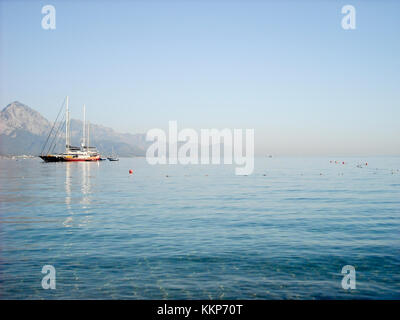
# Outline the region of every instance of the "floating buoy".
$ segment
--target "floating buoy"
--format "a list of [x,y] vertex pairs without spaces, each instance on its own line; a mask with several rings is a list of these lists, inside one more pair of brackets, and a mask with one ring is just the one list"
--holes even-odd
[[367,166],[368,164],[366,161],[365,165]]
[[343,160],[342,164],[344,165],[345,163]]
[[129,171],[129,174],[133,174],[133,170],[131,168]]

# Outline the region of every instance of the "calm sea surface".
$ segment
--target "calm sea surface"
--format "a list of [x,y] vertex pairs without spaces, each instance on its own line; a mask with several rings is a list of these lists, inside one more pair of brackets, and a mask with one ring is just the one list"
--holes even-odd
[[[0,299],[7,299],[223,299],[311,299],[400,298],[400,158],[260,158],[256,160],[255,173],[249,176],[234,176],[234,166],[149,166],[144,158],[122,159],[118,162],[82,163],[43,163],[40,159],[0,160]],[[341,288],[342,268],[345,264],[356,267],[356,290],[347,291]],[[43,265],[56,267],[56,290],[44,290],[41,285]],[[130,168],[135,172],[131,175],[127,174]],[[341,160],[339,165],[330,160]],[[362,169],[356,166],[364,162]]]

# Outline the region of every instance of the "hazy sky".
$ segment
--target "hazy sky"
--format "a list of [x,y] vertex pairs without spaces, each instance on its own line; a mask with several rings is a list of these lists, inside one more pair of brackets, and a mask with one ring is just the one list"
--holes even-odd
[[[136,133],[156,127],[166,128],[169,120],[177,120],[180,128],[254,128],[258,154],[400,154],[400,1],[181,1],[0,1],[0,108],[16,99],[36,109],[50,120],[54,119],[65,96],[69,95],[73,118],[81,118],[81,106],[85,102],[89,121],[112,127],[118,131]],[[356,7],[356,30],[343,30],[341,26],[341,7],[350,3]],[[52,4],[56,9],[56,30],[45,30],[41,28],[42,6]]]

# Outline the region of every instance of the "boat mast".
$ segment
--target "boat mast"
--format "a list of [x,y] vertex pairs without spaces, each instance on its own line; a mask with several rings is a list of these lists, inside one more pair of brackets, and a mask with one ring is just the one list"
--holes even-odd
[[70,143],[69,138],[69,105],[69,98],[67,95],[66,100],[66,147],[67,151],[68,151]]
[[89,126],[89,122],[88,120],[87,129],[88,138],[87,141],[87,147],[89,150],[90,146],[90,135]]
[[85,148],[86,144],[86,138],[85,129],[86,125],[85,116],[85,103],[83,106],[83,134],[82,143],[82,147]]

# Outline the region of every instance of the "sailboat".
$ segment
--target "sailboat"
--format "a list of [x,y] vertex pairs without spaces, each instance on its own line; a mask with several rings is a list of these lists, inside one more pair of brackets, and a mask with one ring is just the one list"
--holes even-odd
[[119,158],[115,155],[113,147],[112,148],[112,152],[111,156],[107,158],[109,161],[119,161]]
[[[65,127],[65,149],[64,153],[60,153],[56,154],[48,152],[56,147],[52,143],[48,149],[47,155],[43,153],[43,152],[52,133],[54,128],[57,125],[56,120],[43,147],[41,156],[39,157],[46,162],[58,162],[81,161],[99,161],[101,158],[99,153],[95,147],[90,146],[90,133],[89,122],[87,125],[87,138],[86,135],[86,115],[85,104],[83,107],[83,114],[84,118],[83,123],[83,134],[81,143],[80,147],[70,145],[70,133],[69,104],[69,98],[67,95],[66,100]],[[54,142],[57,136],[56,132],[56,136],[52,139],[54,144]],[[60,128],[60,124],[57,131],[57,133]]]

